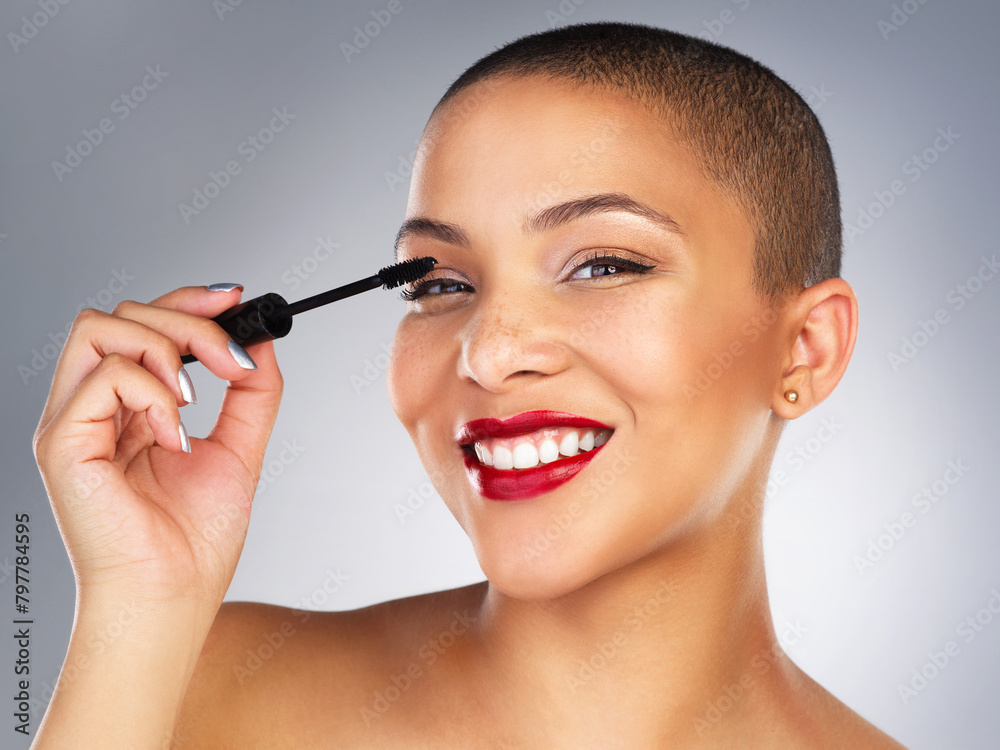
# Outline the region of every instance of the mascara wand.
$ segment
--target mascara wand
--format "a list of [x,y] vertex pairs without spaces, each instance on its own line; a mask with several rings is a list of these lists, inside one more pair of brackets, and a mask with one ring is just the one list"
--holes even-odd
[[[417,280],[428,274],[438,261],[430,256],[412,259],[380,269],[375,275],[289,304],[279,293],[269,293],[236,305],[213,318],[240,347],[284,337],[290,332],[292,325],[292,316],[382,286],[389,289]],[[181,357],[183,364],[189,364],[198,360],[192,353]]]

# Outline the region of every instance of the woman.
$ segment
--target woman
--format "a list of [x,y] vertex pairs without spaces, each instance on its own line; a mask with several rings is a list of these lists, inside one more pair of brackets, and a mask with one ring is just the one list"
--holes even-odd
[[[263,605],[222,603],[241,549],[267,439],[278,409],[282,382],[270,343],[241,350],[209,319],[240,300],[239,285],[180,288],[148,304],[124,303],[111,315],[86,310],[75,322],[35,438],[36,455],[78,578],[77,616],[66,662],[36,747],[394,747],[419,748],[900,747],[802,673],[783,652],[770,619],[761,544],[761,514],[769,466],[783,425],[822,402],[838,383],[851,357],[858,323],[855,293],[839,276],[840,224],[836,176],[823,130],[803,100],[769,70],[730,50],[650,27],[608,23],[568,27],[518,40],[477,63],[452,85],[430,117],[415,161],[407,215],[396,241],[399,260],[431,254],[440,262],[429,276],[404,290],[408,306],[393,342],[389,396],[437,489],[472,541],[487,582],[348,611],[316,614]],[[179,358],[190,351],[229,385],[216,426],[206,439],[188,440],[178,409],[196,398]],[[127,608],[133,619],[98,651],[86,645]]]

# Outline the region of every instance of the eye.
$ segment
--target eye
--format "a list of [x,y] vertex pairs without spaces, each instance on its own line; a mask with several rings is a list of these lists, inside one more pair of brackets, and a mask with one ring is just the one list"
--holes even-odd
[[423,281],[411,289],[404,288],[400,293],[400,298],[406,301],[414,301],[427,295],[436,296],[446,294],[474,291],[470,285],[454,279],[437,278]]
[[[636,275],[646,273],[656,267],[602,252],[597,253],[582,264],[576,267],[571,275],[569,280],[582,280],[602,278],[612,276]],[[474,292],[474,288],[469,283],[449,278],[433,278],[423,280],[411,289],[403,288],[399,295],[400,299],[412,302],[425,297],[442,297],[446,295]]]
[[569,279],[586,279],[629,274],[643,274],[656,267],[604,253],[600,253],[589,259],[574,270]]

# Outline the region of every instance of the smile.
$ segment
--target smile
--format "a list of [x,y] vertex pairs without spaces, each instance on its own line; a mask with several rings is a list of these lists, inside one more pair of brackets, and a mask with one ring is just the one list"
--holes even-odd
[[561,426],[546,428],[513,438],[489,438],[472,444],[473,451],[481,464],[503,470],[524,470],[543,464],[548,464],[592,450],[605,444],[612,434],[612,430]]
[[562,412],[534,411],[517,415],[506,420],[490,419],[473,420],[461,428],[456,439],[464,454],[464,463],[468,476],[479,493],[488,499],[499,500],[527,499],[550,491],[573,478],[592,460],[613,434],[613,428],[590,419]]

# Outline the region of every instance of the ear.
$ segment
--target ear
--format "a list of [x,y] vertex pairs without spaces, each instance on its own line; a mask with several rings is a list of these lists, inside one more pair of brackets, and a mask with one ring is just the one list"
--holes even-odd
[[[790,321],[790,345],[784,353],[784,365],[776,391],[772,398],[772,412],[785,419],[796,418],[821,403],[836,387],[847,367],[856,341],[858,318],[857,299],[851,287],[844,279],[834,278],[821,282],[802,291],[786,306],[786,319]],[[790,391],[797,393],[797,399],[792,401],[784,395]]]

